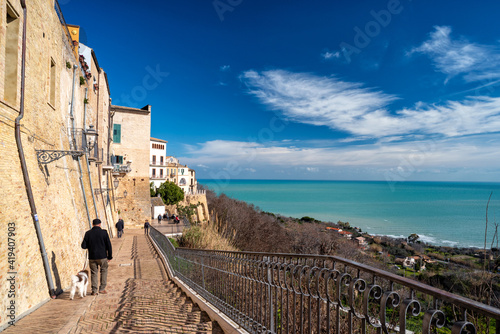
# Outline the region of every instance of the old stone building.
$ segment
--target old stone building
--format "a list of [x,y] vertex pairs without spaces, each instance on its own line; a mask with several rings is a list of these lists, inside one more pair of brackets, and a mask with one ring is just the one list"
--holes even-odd
[[[8,312],[0,312],[0,331],[8,325],[70,285],[70,277],[85,266],[87,254],[80,246],[85,231],[90,228],[92,219],[99,217],[112,236],[118,211],[126,211],[125,219],[134,220],[149,216],[149,169],[150,107],[143,109],[111,107],[109,86],[106,74],[99,64],[93,49],[78,42],[79,27],[66,25],[57,1],[33,0],[0,0],[0,148],[2,155],[0,162],[0,244],[3,248],[0,254],[0,307]],[[137,129],[143,139],[129,138],[139,146],[129,148],[127,136],[119,143],[112,143],[113,124],[122,124],[122,130],[133,135]],[[129,173],[114,165],[111,156],[123,156],[123,166],[131,167]],[[135,125],[132,131],[127,122],[132,118]],[[125,189],[130,194],[124,199]]]
[[118,186],[115,190],[116,196],[116,206],[117,210],[123,219],[130,224],[141,226],[150,215],[150,194],[149,190],[150,186],[149,172],[150,138],[151,107],[149,104],[141,109],[111,105],[113,135],[111,163],[114,165],[113,174],[114,180],[118,180]]

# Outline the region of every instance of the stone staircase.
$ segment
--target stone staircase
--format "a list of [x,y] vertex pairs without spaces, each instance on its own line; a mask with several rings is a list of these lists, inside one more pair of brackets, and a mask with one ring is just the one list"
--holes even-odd
[[[150,241],[143,235],[133,235],[130,243],[124,243],[116,259],[119,264],[117,270],[128,266],[129,272],[133,270],[133,278],[126,274],[127,269],[123,270],[123,280],[119,289],[118,286],[119,282],[113,283],[109,278],[116,279],[116,274],[109,273],[107,294],[98,296],[80,319],[77,326],[71,333],[223,333],[217,323],[212,322],[206,313],[202,311],[168,278],[156,253]],[[133,263],[129,267],[127,261]]]
[[78,323],[75,333],[209,333],[213,332],[214,326],[209,317],[190,301],[181,290],[168,281],[152,279],[128,279],[121,295],[113,293],[106,295],[105,300],[93,303]]

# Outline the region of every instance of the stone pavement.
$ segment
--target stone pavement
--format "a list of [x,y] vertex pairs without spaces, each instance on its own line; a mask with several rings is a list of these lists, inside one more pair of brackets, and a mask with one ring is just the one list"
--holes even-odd
[[223,333],[216,322],[212,322],[206,313],[201,311],[168,277],[149,239],[144,235],[144,231],[128,229],[120,239],[112,238],[114,259],[109,263],[107,295],[90,296],[90,283],[87,297],[69,300],[69,290],[65,292],[17,322],[14,326],[7,328],[3,333],[132,333]]

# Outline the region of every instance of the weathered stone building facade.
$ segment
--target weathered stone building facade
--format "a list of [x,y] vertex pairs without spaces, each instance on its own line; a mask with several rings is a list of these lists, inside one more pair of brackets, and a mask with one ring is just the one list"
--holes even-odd
[[112,154],[112,162],[115,167],[113,171],[113,176],[119,181],[118,186],[115,190],[117,208],[120,212],[120,216],[129,224],[140,226],[144,224],[145,219],[149,219],[151,207],[150,199],[149,168],[151,106],[147,105],[141,109],[111,105],[113,129]]
[[[67,26],[56,2],[43,0],[0,0],[0,150],[2,154],[0,161],[0,288],[0,330],[49,299],[57,292],[69,288],[72,276],[86,265],[86,252],[79,247],[85,231],[89,229],[92,219],[98,216],[113,237],[118,211],[133,212],[128,218],[141,220],[149,215],[149,180],[148,176],[150,107],[141,111],[144,121],[140,123],[140,131],[145,133],[144,140],[135,138],[137,145],[144,145],[144,157],[132,148],[126,150],[135,161],[130,175],[123,176],[114,172],[110,156],[118,154],[121,148],[112,143],[112,124],[120,119],[124,125],[128,116],[138,112],[111,111],[110,92],[106,74],[99,66],[96,55],[91,48],[78,44],[78,26]],[[92,125],[99,135],[92,150],[87,143],[91,137]],[[114,188],[114,176],[121,178],[118,187]],[[129,191],[128,198],[121,198],[125,189]],[[79,151],[64,156],[63,151]],[[145,165],[139,164],[142,158]]]

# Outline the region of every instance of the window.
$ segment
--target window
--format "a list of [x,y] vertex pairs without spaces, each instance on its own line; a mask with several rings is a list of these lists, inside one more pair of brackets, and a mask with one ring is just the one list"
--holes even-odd
[[163,178],[163,169],[160,169],[160,177]]
[[161,156],[160,159],[160,164],[163,165],[163,156]]
[[50,74],[49,93],[49,102],[54,108],[55,106],[55,100],[56,100],[55,96],[56,86],[55,88],[56,78],[56,69],[55,62],[51,57],[50,62]]
[[4,100],[15,105],[17,102],[17,92],[18,70],[18,52],[20,20],[18,15],[7,1],[6,20],[5,49],[5,65],[4,88]]
[[121,124],[114,124],[113,127],[113,142],[116,143],[121,143]]
[[113,155],[111,158],[111,162],[114,164],[123,164],[123,156]]
[[154,167],[152,170],[152,177],[155,178],[156,174],[156,170]]
[[154,154],[152,157],[152,164],[156,164],[156,157]]

